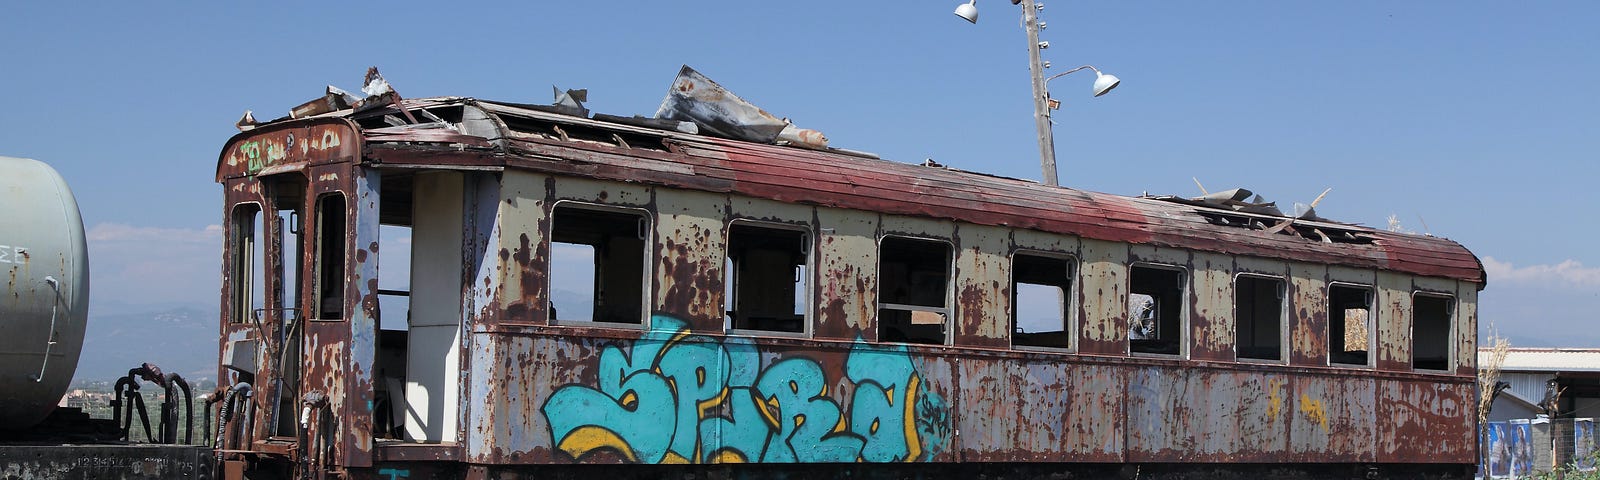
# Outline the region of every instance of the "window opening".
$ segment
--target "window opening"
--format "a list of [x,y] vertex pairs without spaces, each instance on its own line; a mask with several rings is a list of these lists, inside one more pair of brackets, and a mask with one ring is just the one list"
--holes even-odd
[[380,225],[379,231],[378,280],[378,296],[380,312],[380,330],[404,330],[408,328],[410,315],[412,227],[404,225]]
[[569,206],[557,206],[553,212],[550,279],[551,317],[559,321],[603,322],[625,324],[641,324],[644,312],[643,305],[645,278],[648,220],[639,213],[588,209]]
[[1371,308],[1373,295],[1371,288],[1345,285],[1330,285],[1329,290],[1330,303],[1329,314],[1329,361],[1334,364],[1361,365],[1369,365],[1369,341],[1372,322]]
[[1072,279],[1072,261],[1062,258],[1018,253],[1013,258],[1013,289],[1015,296],[1012,308],[1012,344],[1018,346],[1072,348],[1069,324],[1071,307],[1069,299]]
[[265,190],[272,194],[270,213],[265,220],[271,225],[262,232],[270,251],[263,269],[270,272],[270,287],[274,293],[275,303],[268,307],[272,312],[262,312],[269,318],[277,319],[275,331],[281,350],[274,364],[278,371],[277,396],[274,407],[273,436],[294,436],[297,431],[297,408],[301,399],[300,390],[303,329],[300,302],[302,298],[301,269],[306,265],[304,252],[302,214],[306,184],[304,177],[296,175],[284,175],[262,180]]
[[[406,403],[404,383],[406,379],[411,336],[411,273],[412,227],[403,225],[379,225],[378,278],[379,325],[377,354],[374,363],[375,379],[373,433],[376,438],[404,439],[405,417],[402,413]],[[391,193],[385,188],[386,196]],[[442,276],[449,273],[437,272]]]
[[264,252],[265,243],[261,237],[264,232],[259,206],[254,204],[241,204],[236,206],[232,218],[233,223],[232,254],[232,301],[233,309],[229,319],[229,323],[244,323],[253,321],[255,312],[263,306],[265,285]]
[[806,231],[771,228],[741,224],[730,226],[727,263],[728,285],[724,302],[727,315],[733,329],[755,330],[802,333],[805,326],[805,292],[807,288],[806,268],[808,253]]
[[879,337],[880,341],[931,344],[945,344],[946,333],[948,285],[950,258],[950,246],[943,242],[894,237],[885,237],[881,243],[879,279],[880,286]]
[[326,320],[339,320],[344,318],[345,260],[346,218],[345,197],[341,194],[331,194],[318,199],[317,216],[316,248],[318,252],[316,270],[318,272],[315,302],[316,318]]
[[1235,312],[1237,357],[1243,359],[1272,360],[1282,360],[1284,312],[1283,303],[1285,292],[1282,279],[1251,276],[1238,276],[1235,282],[1236,304]]
[[1147,266],[1133,266],[1130,275],[1129,318],[1129,332],[1130,352],[1175,355],[1181,355],[1183,301],[1186,284],[1184,272],[1176,269]]
[[1447,296],[1419,293],[1414,295],[1412,344],[1413,368],[1421,370],[1447,370],[1449,363],[1449,350],[1453,303],[1453,299]]

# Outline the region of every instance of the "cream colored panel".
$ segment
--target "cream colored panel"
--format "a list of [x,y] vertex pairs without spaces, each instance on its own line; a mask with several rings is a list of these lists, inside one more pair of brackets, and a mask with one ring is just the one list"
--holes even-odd
[[610,205],[640,207],[648,206],[651,200],[651,193],[648,187],[634,184],[601,181],[572,177],[559,177],[555,187],[555,195],[557,200],[573,200]]
[[814,210],[812,206],[778,202],[770,200],[736,196],[729,199],[731,217],[786,223],[796,223],[811,224],[814,219]]
[[817,286],[818,304],[816,308],[819,319],[814,332],[820,337],[853,339],[858,333],[869,340],[877,338],[875,329],[870,328],[876,315],[878,272],[877,237],[880,217],[876,214],[829,208],[817,207],[816,212],[819,232]]
[[1455,350],[1457,373],[1470,374],[1477,368],[1478,328],[1478,310],[1477,303],[1478,295],[1477,284],[1468,282],[1458,282],[1455,325],[1456,346]]
[[1410,275],[1387,272],[1378,272],[1377,307],[1374,312],[1377,316],[1377,337],[1378,347],[1376,351],[1379,367],[1387,369],[1410,370],[1412,341],[1412,284]]
[[953,238],[955,229],[954,224],[948,221],[909,217],[902,217],[885,215],[882,219],[882,223],[880,231],[882,235],[901,235],[933,239],[948,240]]
[[1048,234],[1030,230],[1019,230],[1012,231],[1013,244],[1017,249],[1034,250],[1048,252],[1052,252],[1076,255],[1080,248],[1080,240],[1076,237]]
[[1192,333],[1190,341],[1192,358],[1234,361],[1237,348],[1236,343],[1234,309],[1233,258],[1225,255],[1197,251],[1193,255],[1191,288],[1193,292],[1194,303],[1190,318]]
[[723,317],[724,271],[727,237],[726,233],[727,199],[725,195],[691,191],[661,189],[656,192],[657,217],[655,241],[657,246],[654,271],[656,282],[654,310],[682,317],[701,329],[720,329]]
[[1009,253],[1010,233],[1006,228],[970,225],[962,225],[958,232],[960,249],[956,252],[954,292],[956,299],[954,312],[957,338],[956,343],[978,346],[1005,346],[1009,344],[1009,330],[1012,295],[1011,286],[1012,267]]
[[1128,244],[1082,239],[1080,276],[1082,301],[1080,307],[1083,326],[1083,344],[1080,350],[1098,353],[1127,353],[1126,337],[1128,306]]
[[1290,362],[1297,365],[1328,365],[1327,348],[1328,342],[1327,319],[1329,302],[1327,290],[1327,267],[1319,264],[1291,263],[1289,271],[1290,293],[1286,298],[1289,315]]
[[[501,195],[497,223],[499,244],[495,249],[508,259],[498,283],[499,287],[498,304],[504,308],[527,301],[535,303],[546,297],[547,279],[538,273],[543,271],[544,254],[543,227],[548,225],[546,198],[548,176],[508,170],[501,175]],[[506,320],[519,322],[546,321],[542,318],[506,318]],[[540,305],[524,305],[523,311],[548,311]],[[539,275],[538,281],[524,283],[523,276]],[[531,283],[536,291],[523,292],[522,287]]]
[[411,288],[404,397],[399,403],[403,408],[405,433],[407,440],[427,442],[455,442],[458,398],[462,256],[455,253],[463,247],[463,175],[455,172],[420,173],[414,177],[412,245],[410,284]]

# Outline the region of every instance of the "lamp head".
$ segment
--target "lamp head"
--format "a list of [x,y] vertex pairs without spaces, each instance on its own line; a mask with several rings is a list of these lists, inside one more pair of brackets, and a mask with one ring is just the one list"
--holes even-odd
[[976,0],[970,0],[969,3],[959,5],[954,12],[954,14],[969,22],[975,24],[978,19],[978,11],[975,5]]
[[1120,84],[1120,80],[1114,75],[1102,73],[1096,70],[1097,77],[1093,84],[1093,96],[1097,97],[1106,94]]

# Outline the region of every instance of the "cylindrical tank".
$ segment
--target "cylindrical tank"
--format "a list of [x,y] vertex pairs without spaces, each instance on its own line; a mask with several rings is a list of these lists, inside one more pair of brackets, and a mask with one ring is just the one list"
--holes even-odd
[[39,161],[0,156],[0,276],[7,284],[0,292],[0,429],[23,429],[38,423],[54,409],[68,387],[78,363],[87,317],[89,285],[86,238],[78,206],[65,181],[53,168]]

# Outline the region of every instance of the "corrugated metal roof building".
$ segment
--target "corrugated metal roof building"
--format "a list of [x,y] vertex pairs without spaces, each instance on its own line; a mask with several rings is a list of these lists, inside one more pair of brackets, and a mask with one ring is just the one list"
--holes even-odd
[[[1511,386],[1497,398],[1488,417],[1492,421],[1532,417],[1545,411],[1539,406],[1550,394],[1551,381],[1560,389],[1556,417],[1600,417],[1600,349],[1590,348],[1511,348],[1501,366],[1501,380]],[[1488,362],[1489,349],[1479,349],[1478,359],[1480,367]]]

